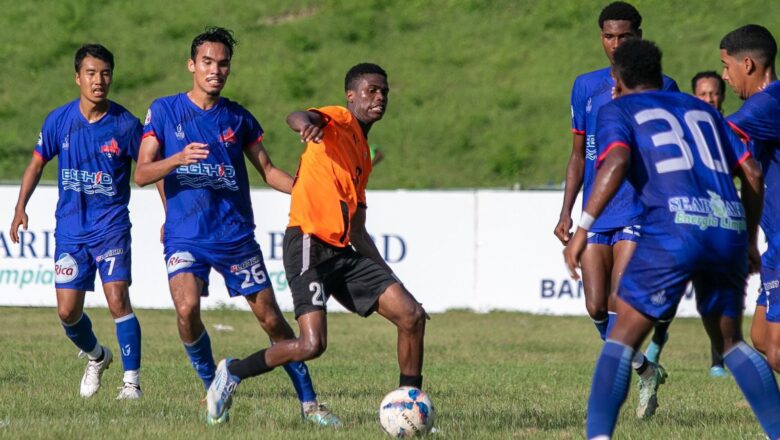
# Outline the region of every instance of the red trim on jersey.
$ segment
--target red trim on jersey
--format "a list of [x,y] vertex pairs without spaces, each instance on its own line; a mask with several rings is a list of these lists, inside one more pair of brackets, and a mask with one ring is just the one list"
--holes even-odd
[[742,165],[745,161],[752,157],[752,154],[748,151],[746,151],[732,168],[732,173],[734,173],[738,167]]
[[253,142],[245,144],[244,149],[248,148],[253,145],[254,145],[263,141],[263,134],[262,134]]
[[604,152],[597,158],[597,162],[596,167],[599,168],[602,162],[606,157],[611,150],[618,147],[625,148],[630,151],[630,146],[624,142],[620,141],[615,141],[608,145]]
[[36,156],[41,159],[44,163],[48,162],[38,151],[34,150],[33,152],[33,156]]
[[148,137],[153,137],[157,138],[157,137],[154,131],[150,131],[148,132],[143,134],[142,139],[142,140]]
[[732,129],[734,131],[738,134],[743,141],[743,142],[747,142],[751,141],[751,138],[744,131],[740,129],[737,125],[730,121],[727,121],[728,124]]
[[575,128],[572,128],[571,130],[573,134],[581,135],[585,135],[585,131],[583,130],[579,130]]

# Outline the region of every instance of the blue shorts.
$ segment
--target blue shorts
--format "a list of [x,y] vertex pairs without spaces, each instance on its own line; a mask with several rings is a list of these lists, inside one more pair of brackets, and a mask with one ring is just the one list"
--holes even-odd
[[759,290],[760,293],[757,301],[757,305],[766,307],[766,321],[774,323],[780,323],[780,270],[769,268],[762,268],[761,273],[761,286]]
[[252,237],[238,246],[234,246],[227,250],[206,249],[192,244],[165,242],[165,259],[169,279],[180,273],[192,273],[204,282],[202,296],[208,296],[209,274],[212,267],[223,276],[230,297],[252,295],[272,286],[259,245]]
[[685,293],[687,282],[692,281],[696,297],[698,311],[702,316],[719,315],[735,318],[741,316],[744,308],[744,295],[747,273],[747,256],[745,248],[734,247],[728,260],[714,261],[711,255],[707,256],[706,251],[694,250],[699,255],[692,255],[685,250],[669,251],[649,240],[642,240],[633,255],[622,278],[618,291],[618,296],[644,315],[657,320],[667,320],[673,318],[679,303]]
[[596,244],[614,246],[617,242],[625,240],[633,242],[636,242],[640,236],[640,225],[634,225],[603,232],[597,232],[589,231],[587,234],[587,244]]
[[73,289],[81,291],[94,291],[95,278],[96,272],[100,271],[100,277],[103,284],[110,282],[123,281],[132,282],[131,275],[131,235],[129,231],[106,237],[86,243],[62,243],[58,241],[55,248],[55,288],[62,289]]

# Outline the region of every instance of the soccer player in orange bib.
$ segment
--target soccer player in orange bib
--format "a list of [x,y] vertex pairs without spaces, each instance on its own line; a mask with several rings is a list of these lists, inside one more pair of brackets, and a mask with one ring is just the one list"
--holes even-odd
[[207,395],[208,410],[211,417],[221,417],[231,404],[234,391],[241,380],[262,374],[288,362],[310,360],[322,355],[327,346],[326,302],[332,295],[347,309],[364,317],[376,312],[396,325],[398,330],[397,349],[400,372],[399,386],[422,387],[423,341],[427,315],[421,305],[405,288],[381,256],[365,228],[367,206],[365,192],[367,180],[372,168],[367,136],[373,124],[383,117],[388,101],[389,87],[385,71],[376,64],[363,63],[350,68],[345,79],[347,107],[330,106],[289,114],[287,124],[308,144],[301,158],[291,195],[290,221],[284,239],[284,264],[294,303],[295,316],[300,328],[300,336],[296,339],[282,341],[239,360],[228,358],[221,361]]

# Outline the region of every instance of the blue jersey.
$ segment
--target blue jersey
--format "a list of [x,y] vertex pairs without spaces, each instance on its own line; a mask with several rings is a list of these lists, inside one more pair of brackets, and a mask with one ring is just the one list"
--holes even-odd
[[81,243],[100,238],[108,234],[129,231],[130,227],[128,207],[130,195],[130,185],[131,161],[137,158],[142,128],[138,119],[120,105],[110,102],[108,112],[98,121],[91,123],[83,116],[79,108],[79,98],[52,111],[45,120],[34,153],[46,162],[58,155],[58,176],[59,198],[56,210],[56,225],[55,236],[58,244]]
[[748,98],[737,112],[727,118],[731,125],[749,144],[753,154],[762,166],[765,182],[765,198],[761,223],[769,245],[767,250],[762,257],[763,265],[773,269],[780,269],[780,81],[775,81],[769,85],[762,91],[755,94]]
[[154,136],[161,145],[161,157],[166,158],[181,152],[186,145],[195,142],[208,144],[209,157],[197,163],[178,167],[165,177],[164,184],[167,206],[164,237],[166,243],[182,242],[224,249],[225,245],[238,244],[254,237],[254,220],[250,197],[248,177],[244,159],[244,148],[262,140],[263,131],[257,120],[243,107],[225,98],[221,98],[214,107],[204,110],[195,105],[185,93],[157,99],[152,104],[146,117],[143,136]]
[[[585,206],[592,190],[592,185],[595,179],[596,171],[596,160],[603,147],[596,140],[597,127],[596,123],[599,110],[602,106],[612,101],[612,94],[615,84],[610,72],[611,68],[606,68],[581,75],[575,80],[571,96],[572,132],[585,136],[585,160],[583,184],[583,207]],[[637,219],[642,209],[631,186],[625,183],[590,230],[594,232],[604,232],[637,224]],[[664,90],[673,91],[679,91],[676,82],[671,78],[664,76]]]
[[606,105],[599,112],[597,141],[606,146],[598,161],[603,160],[612,148],[628,148],[631,156],[631,164],[628,178],[643,205],[641,248],[645,239],[654,240],[670,252],[673,258],[684,261],[683,255],[694,253],[700,256],[702,247],[712,246],[712,257],[730,255],[725,249],[744,249],[748,245],[744,209],[732,180],[732,170],[751,155],[745,145],[736,137],[720,114],[713,107],[697,98],[681,93],[654,91],[626,95]]

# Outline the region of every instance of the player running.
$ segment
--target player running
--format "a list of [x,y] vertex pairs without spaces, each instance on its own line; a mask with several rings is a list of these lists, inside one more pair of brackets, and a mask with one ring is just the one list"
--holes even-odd
[[80,395],[85,398],[93,396],[100,388],[102,375],[114,359],[111,350],[99,343],[93,331],[90,319],[83,309],[86,291],[94,291],[95,274],[99,272],[110,313],[114,319],[124,370],[123,385],[116,399],[139,399],[143,394],[140,387],[141,329],[130,302],[129,287],[131,280],[131,241],[129,211],[131,162],[137,157],[142,128],[138,119],[120,105],[107,99],[113,78],[114,56],[109,50],[98,44],[87,44],[78,49],[75,55],[75,81],[81,90],[79,98],[52,111],[45,120],[30,162],[23,175],[14,217],[10,228],[12,241],[18,244],[20,224],[27,231],[28,219],[25,209],[47,163],[58,155],[58,181],[59,197],[55,213],[56,220],[55,281],[58,314],[68,338],[81,350],[80,357],[86,356],[88,361],[80,386]]
[[240,360],[225,359],[220,362],[216,377],[207,394],[209,416],[216,418],[226,413],[232,402],[232,394],[240,381],[269,371],[288,362],[312,359],[321,356],[327,347],[326,302],[332,295],[347,309],[365,318],[375,311],[396,325],[398,333],[397,350],[400,373],[399,386],[422,387],[423,344],[426,314],[422,307],[400,282],[380,255],[366,229],[366,184],[372,168],[367,140],[368,133],[374,123],[382,119],[387,107],[389,88],[385,71],[375,64],[363,63],[352,67],[347,73],[345,80],[347,107],[332,106],[291,113],[286,121],[307,145],[300,162],[291,196],[290,219],[284,240],[284,265],[293,297],[295,314],[300,330],[299,339],[283,341]]
[[[255,226],[244,154],[270,187],[289,194],[292,186],[291,176],[273,165],[262,143],[263,129],[255,118],[240,105],[220,96],[229,75],[235,40],[227,29],[210,27],[193,39],[188,67],[193,76],[193,86],[189,92],[157,99],[152,103],[146,118],[135,181],[142,186],[164,179],[164,197],[166,204],[166,218],[164,226],[164,249],[171,294],[177,314],[179,334],[192,364],[207,390],[216,370],[209,337],[200,315],[200,296],[208,294],[209,273],[212,267],[221,274],[231,297],[244,296],[262,327],[275,343],[295,336],[278,307],[260,248],[254,237]],[[326,408],[318,403],[306,365],[296,361],[285,366],[298,395],[303,419],[321,425],[340,426],[340,420]],[[207,419],[209,424],[224,423],[227,418]]]
[[737,112],[727,118],[732,128],[744,139],[750,143],[753,153],[763,168],[767,195],[765,199],[761,226],[768,241],[768,249],[762,256],[761,283],[760,295],[757,302],[751,332],[751,338],[755,347],[764,354],[774,370],[780,372],[780,84],[775,73],[776,41],[768,29],[758,25],[746,25],[727,34],[720,42],[720,55],[723,65],[723,77],[745,103]]
[[[571,98],[573,145],[567,168],[563,205],[554,233],[565,246],[570,242],[572,223],[571,214],[579,189],[583,187],[583,208],[589,200],[596,174],[596,158],[605,147],[596,141],[596,119],[600,108],[613,100],[615,81],[613,77],[614,51],[628,39],[642,39],[642,17],[633,5],[622,2],[613,2],[602,10],[598,20],[603,48],[612,66],[578,76],[574,83]],[[588,245],[582,257],[583,284],[586,300],[586,308],[602,339],[606,339],[615,321],[614,291],[635,248],[641,230],[638,220],[642,208],[634,190],[626,182],[588,233]],[[666,379],[666,371],[657,364],[664,344],[668,338],[667,330],[671,320],[669,316],[669,320],[659,321],[645,357],[639,350],[631,364],[640,377],[640,395],[636,415],[641,418],[652,416],[655,388]],[[663,76],[663,90],[679,91],[676,83],[671,78]]]
[[[607,439],[612,435],[620,408],[628,392],[631,358],[657,320],[671,317],[684,294],[687,283],[693,281],[699,310],[708,334],[715,343],[766,433],[772,440],[780,437],[780,396],[774,376],[763,358],[741,340],[741,323],[746,279],[749,270],[757,270],[760,264],[756,241],[763,191],[760,167],[714,108],[692,96],[662,91],[661,52],[652,42],[633,40],[624,44],[615,53],[616,100],[602,107],[599,114],[597,141],[607,146],[599,157],[599,169],[591,196],[584,210],[580,226],[564,252],[565,262],[574,278],[586,245],[588,231],[627,178],[636,190],[644,208],[641,218],[642,236],[620,282],[617,303],[618,319],[603,348],[595,368],[587,414],[587,438]],[[732,172],[742,181],[742,202],[733,184]]]

